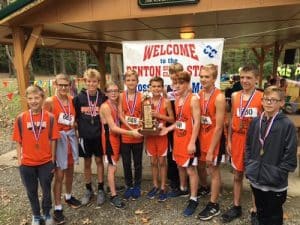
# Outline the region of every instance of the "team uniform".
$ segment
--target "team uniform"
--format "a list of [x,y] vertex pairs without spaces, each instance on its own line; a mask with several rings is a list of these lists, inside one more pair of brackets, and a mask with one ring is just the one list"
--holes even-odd
[[[206,156],[210,146],[214,133],[214,132],[216,125],[216,110],[215,103],[217,96],[222,92],[218,89],[216,88],[215,87],[207,101],[206,99],[205,101],[205,94],[204,90],[202,90],[198,93],[200,98],[201,115],[200,120],[200,128],[199,137],[201,153],[200,156],[200,161],[206,162]],[[223,152],[220,151],[221,141],[221,139],[218,144],[216,146],[213,153],[213,161],[214,165],[218,165],[221,161]]]
[[193,124],[193,117],[191,109],[191,101],[193,94],[189,93],[185,98],[181,106],[178,105],[178,100],[175,101],[176,126],[174,132],[174,142],[173,157],[177,164],[177,165],[182,167],[197,166],[198,163],[197,152],[193,154],[189,154],[187,151],[187,147],[189,143],[192,136]]
[[244,163],[245,147],[247,131],[250,124],[253,119],[261,114],[262,108],[261,100],[263,96],[262,92],[256,90],[253,92],[253,96],[250,96],[249,101],[242,101],[242,95],[243,91],[237,92],[233,100],[232,105],[232,134],[231,141],[232,139],[231,154],[231,163],[234,169],[243,173],[244,169]]
[[[136,138],[122,133],[121,138],[122,141],[121,146],[121,152],[123,164],[124,169],[125,181],[127,187],[133,187],[133,181],[131,163],[131,155],[133,158],[134,164],[135,170],[134,168],[135,173],[134,177],[135,179],[134,186],[140,186],[142,177],[142,164],[143,142],[143,137]],[[125,90],[122,95],[122,107],[126,122],[134,129],[138,129],[141,117],[142,103],[142,94],[138,92],[135,93],[134,101],[128,99],[127,93]],[[128,130],[128,128],[122,123],[121,128]]]
[[57,141],[56,160],[56,166],[62,169],[66,169],[73,165],[74,161],[78,164],[78,144],[76,135],[74,127],[75,113],[75,109],[72,102],[73,98],[70,96],[68,96],[68,105],[63,106],[60,99],[56,96],[52,96],[52,112],[57,122],[60,133],[61,138]]
[[13,140],[21,144],[21,164],[19,168],[22,181],[27,191],[27,195],[29,199],[34,217],[35,216],[40,216],[40,207],[38,195],[38,181],[42,189],[43,194],[42,201],[42,209],[44,215],[49,215],[52,206],[51,193],[51,181],[52,183],[54,165],[52,161],[52,156],[51,141],[59,139],[60,135],[59,136],[58,128],[53,115],[43,109],[41,114],[31,115],[30,110],[20,114],[15,121],[13,133]]
[[82,89],[78,96],[76,96],[73,100],[74,105],[76,113],[76,121],[78,126],[79,138],[79,157],[89,158],[93,155],[97,157],[102,157],[103,153],[101,141],[101,123],[99,113],[99,109],[102,103],[106,100],[106,96],[102,93],[100,89],[97,90],[97,94],[93,96],[89,96],[86,89]]
[[[147,136],[146,139],[146,146],[147,154],[150,156],[159,157],[166,156],[167,154],[168,144],[168,140],[167,135],[163,135],[165,136]],[[163,115],[167,115],[167,112],[165,106],[165,100],[162,96],[158,104],[154,110],[156,110],[158,113]],[[165,124],[164,123],[163,121],[159,121],[160,125],[161,123]]]
[[[104,152],[104,153],[109,164],[114,165],[116,165],[119,159],[120,153],[120,135],[111,131],[110,130],[108,124],[102,124],[102,144]],[[117,110],[108,102],[110,101],[106,101],[103,105],[107,104],[110,108],[113,119],[116,125],[119,126],[120,124],[119,118],[117,112]]]

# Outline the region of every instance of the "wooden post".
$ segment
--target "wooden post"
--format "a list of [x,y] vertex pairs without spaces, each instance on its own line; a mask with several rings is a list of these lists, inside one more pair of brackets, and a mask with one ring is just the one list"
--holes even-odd
[[26,110],[27,108],[27,104],[25,96],[25,93],[26,89],[29,85],[29,75],[28,64],[35,48],[38,40],[42,31],[43,27],[42,25],[37,25],[39,26],[34,27],[32,32],[25,47],[25,37],[23,28],[19,27],[12,27],[13,40],[14,52],[15,55],[14,60],[14,65],[16,69],[17,73],[17,76],[19,91],[21,98],[21,102],[22,110]]
[[261,53],[259,54],[255,48],[252,48],[252,50],[254,53],[259,62],[259,73],[260,71],[259,80],[259,87],[262,88],[262,83],[264,68],[263,69],[264,65],[266,52],[264,48],[262,46],[261,48]]
[[13,27],[12,30],[13,37],[14,57],[14,65],[16,69],[17,75],[17,79],[19,91],[21,98],[21,106],[23,111],[27,109],[27,104],[25,96],[25,92],[27,87],[28,87],[29,83],[28,84],[29,78],[28,69],[25,67],[23,55],[25,36],[24,38],[24,33],[23,28],[19,27]]
[[277,73],[278,61],[284,45],[283,44],[279,44],[277,40],[274,45],[274,50],[273,63],[273,67],[272,76],[275,77],[277,76]]
[[99,66],[99,71],[101,75],[101,79],[100,84],[101,89],[103,89],[105,87],[106,81],[106,73],[105,58],[105,54],[106,46],[102,45],[104,44],[99,43],[97,46],[97,50],[93,45],[90,45],[90,47],[92,51],[95,55],[98,60]]

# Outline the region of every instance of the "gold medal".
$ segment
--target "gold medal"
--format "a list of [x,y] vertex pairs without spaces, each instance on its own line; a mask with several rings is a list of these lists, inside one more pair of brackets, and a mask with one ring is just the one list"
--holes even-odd
[[261,157],[264,153],[264,151],[262,147],[260,150],[260,155]]

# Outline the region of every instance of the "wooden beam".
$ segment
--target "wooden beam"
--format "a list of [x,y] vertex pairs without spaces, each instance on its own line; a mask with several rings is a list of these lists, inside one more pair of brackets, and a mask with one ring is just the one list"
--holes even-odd
[[252,48],[252,50],[254,53],[259,62],[259,70],[260,74],[259,79],[259,87],[262,88],[262,83],[264,68],[263,69],[264,65],[266,52],[269,51],[264,49],[266,48],[262,47],[259,49],[261,49],[261,53],[259,54],[257,50],[254,48]]
[[27,109],[27,105],[25,93],[29,83],[28,69],[25,67],[23,54],[25,39],[24,32],[23,28],[19,27],[12,27],[13,42],[14,52],[14,60],[15,68],[17,72],[17,79],[19,91],[21,98],[21,106],[23,111]]
[[99,71],[101,75],[101,79],[100,84],[101,89],[103,89],[105,87],[106,81],[106,73],[105,58],[105,54],[106,46],[101,43],[100,42],[97,46],[97,49],[95,46],[91,45],[89,45],[91,50],[98,60],[99,66]]
[[284,44],[278,44],[280,43],[276,41],[274,44],[274,48],[273,61],[272,76],[275,78],[277,75],[278,60],[279,60]]
[[34,27],[32,31],[29,39],[25,48],[24,53],[24,63],[25,67],[27,67],[30,59],[32,55],[37,43],[41,33],[43,29],[43,25],[38,25]]

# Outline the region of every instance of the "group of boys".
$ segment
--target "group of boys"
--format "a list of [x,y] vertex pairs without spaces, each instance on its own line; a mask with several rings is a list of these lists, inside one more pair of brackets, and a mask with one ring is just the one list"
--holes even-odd
[[[120,94],[117,85],[111,83],[106,85],[104,94],[99,88],[100,76],[99,72],[93,69],[87,70],[84,75],[86,87],[73,99],[68,96],[70,81],[66,75],[57,75],[55,82],[57,89],[56,95],[47,99],[43,108],[44,91],[36,85],[28,88],[26,94],[29,110],[18,116],[15,125],[13,139],[19,143],[17,148],[21,177],[27,192],[33,214],[32,225],[38,225],[42,219],[48,225],[53,223],[50,213],[51,205],[51,181],[54,172],[55,178],[53,190],[55,203],[54,219],[57,224],[65,223],[61,202],[62,184],[65,176],[66,191],[65,200],[73,209],[88,204],[94,196],[91,180],[91,159],[94,154],[97,167],[98,188],[97,193],[97,204],[101,205],[105,202],[103,157],[105,153],[108,163],[108,182],[111,193],[110,201],[116,208],[124,208],[125,204],[116,193],[115,180],[116,165],[120,154],[122,158],[126,188],[123,198],[135,200],[141,196],[143,145],[150,157],[153,181],[153,187],[147,194],[147,198],[152,199],[158,196],[158,201],[163,202],[169,197],[190,196],[187,207],[183,211],[184,216],[191,216],[195,212],[198,205],[198,195],[210,195],[210,200],[197,217],[205,222],[220,214],[220,208],[218,202],[221,184],[220,170],[219,165],[225,154],[225,135],[227,152],[231,157],[231,163],[234,169],[233,206],[222,214],[222,222],[229,222],[241,216],[242,212],[240,202],[244,172],[250,181],[254,197],[252,224],[282,224],[282,206],[286,198],[288,172],[293,171],[297,163],[296,158],[297,140],[294,125],[279,111],[284,103],[284,95],[280,89],[271,86],[263,93],[257,91],[255,87],[259,74],[254,66],[244,66],[239,74],[243,90],[232,94],[232,108],[228,125],[229,129],[225,131],[226,105],[224,94],[214,85],[218,75],[217,66],[210,64],[202,67],[200,73],[201,91],[197,94],[192,93],[190,87],[191,75],[184,70],[181,64],[177,63],[170,66],[170,76],[172,83],[164,91],[164,80],[157,76],[150,80],[149,87],[152,94],[151,103],[153,119],[158,123],[160,134],[156,136],[141,136],[138,131],[143,121],[143,102],[146,97],[137,91],[138,77],[136,71],[130,70],[125,73],[124,83],[127,89]],[[74,163],[78,163],[78,156],[84,157],[84,171],[86,190],[81,202],[71,195],[74,167]],[[37,194],[38,179],[43,192],[42,217]],[[170,181],[170,191],[167,190],[167,176]],[[208,174],[212,178],[209,186],[207,180]],[[132,160],[134,171],[134,177],[132,173]]]

